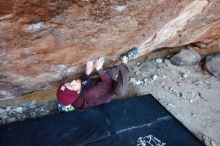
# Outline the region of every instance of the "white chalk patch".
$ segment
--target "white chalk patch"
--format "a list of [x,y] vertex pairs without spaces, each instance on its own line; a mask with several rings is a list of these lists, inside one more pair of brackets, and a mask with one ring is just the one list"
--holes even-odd
[[62,86],[61,89],[63,92],[65,90],[65,86]]
[[75,72],[77,69],[77,67],[73,66],[75,67],[71,67],[67,68],[67,73],[69,74]]
[[66,65],[60,64],[61,65],[57,65],[58,69],[62,69],[62,70],[66,68]]
[[41,30],[45,28],[45,26],[43,22],[36,22],[38,23],[33,23],[29,25],[27,29],[30,31],[37,31]]
[[116,11],[121,12],[125,10],[126,6],[120,5],[121,6],[117,6],[115,9]]

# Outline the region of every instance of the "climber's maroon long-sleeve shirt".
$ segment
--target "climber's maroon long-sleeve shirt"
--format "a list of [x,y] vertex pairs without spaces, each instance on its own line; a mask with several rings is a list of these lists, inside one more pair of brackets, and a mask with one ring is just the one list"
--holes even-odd
[[88,82],[88,84],[82,92],[81,96],[72,104],[75,108],[80,109],[84,108],[86,106],[91,106],[98,105],[104,103],[110,102],[112,98],[113,93],[112,92],[112,87],[113,83],[111,78],[107,73],[102,70],[104,69],[100,69],[98,72],[100,80],[92,81],[92,79],[88,76],[85,73],[82,77],[82,81],[85,80],[89,81]]

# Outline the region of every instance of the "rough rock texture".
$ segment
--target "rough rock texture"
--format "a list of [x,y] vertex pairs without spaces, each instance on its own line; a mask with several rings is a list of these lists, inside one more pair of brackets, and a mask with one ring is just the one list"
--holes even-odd
[[138,1],[122,0],[80,0],[76,1],[72,0],[49,0],[45,1],[39,0],[0,0],[0,52],[0,97],[13,98],[32,91],[36,90],[49,88],[57,84],[61,80],[69,77],[81,71],[85,61],[96,58],[99,56],[105,56],[109,58],[109,62],[118,55],[134,46],[139,47],[139,56],[158,48],[177,46],[198,42],[204,42],[208,44],[214,41],[218,41],[220,37],[220,4],[219,0],[145,0]]
[[206,60],[205,66],[209,72],[217,77],[220,77],[220,53],[218,53],[207,57]]
[[184,49],[182,50],[171,58],[172,65],[173,64],[179,66],[186,66],[198,64],[200,62],[201,58],[199,54],[199,53],[192,49]]

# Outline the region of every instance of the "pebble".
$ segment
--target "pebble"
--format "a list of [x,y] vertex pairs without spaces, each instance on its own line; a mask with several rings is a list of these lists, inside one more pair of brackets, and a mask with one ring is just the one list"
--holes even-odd
[[165,56],[168,58],[169,58],[172,56],[170,55]]
[[23,107],[22,111],[23,109],[23,111],[27,111],[27,107]]
[[196,114],[192,113],[191,112],[191,116],[196,117]]
[[210,146],[218,146],[213,142],[215,141],[211,140],[208,136],[203,135],[203,140],[205,144],[205,145]]
[[182,97],[183,94],[180,92],[176,95],[179,97]]
[[4,120],[3,119],[1,124],[3,125],[6,124],[6,121]]
[[23,120],[24,119],[27,117],[24,115],[21,116]]
[[9,123],[16,121],[16,118],[14,117],[10,118],[6,121]]
[[143,84],[143,81],[138,80],[138,81],[134,83],[137,85]]
[[130,80],[129,81],[134,84],[137,80],[134,78],[130,78]]
[[161,82],[161,85],[165,85],[165,82]]
[[175,108],[175,105],[174,105],[170,103],[169,102],[168,106]]
[[11,108],[11,106],[7,106],[6,109],[7,113]]
[[188,78],[188,75],[184,73],[182,76],[184,77],[182,78]]
[[161,58],[157,58],[156,61],[158,63],[163,63],[163,60]]
[[217,146],[217,145],[212,139],[211,142],[211,146]]
[[1,108],[0,109],[0,114],[5,113],[5,110]]
[[160,72],[161,70],[162,69],[157,69],[156,72]]
[[40,112],[44,112],[44,109],[42,108],[41,107]]
[[21,115],[19,114],[16,116],[17,120],[22,120],[22,113]]
[[157,75],[153,75],[152,78],[153,80],[157,80],[158,76]]
[[148,82],[148,79],[144,79],[144,82]]
[[162,78],[167,79],[168,77],[164,75],[162,75]]
[[37,117],[36,116],[36,112],[33,112],[29,115],[33,118]]
[[31,100],[30,107],[31,109],[36,108],[36,101],[34,99],[32,102]]
[[31,105],[36,105],[36,100],[32,100],[30,104]]
[[162,87],[167,90],[170,88],[166,86]]
[[179,97],[182,97],[182,93],[179,91],[171,87],[165,86],[162,87],[165,89],[171,91],[171,93]]
[[196,83],[197,86],[204,86],[211,87],[211,85],[209,81],[205,80],[198,80]]
[[15,110],[16,112],[21,113],[22,113],[22,107],[17,107]]
[[142,74],[142,76],[148,76],[146,74]]
[[9,109],[9,114],[11,114],[15,111],[12,109],[10,111]]
[[0,117],[4,120],[5,120],[9,117],[6,115],[4,115]]
[[148,86],[148,79],[144,79],[143,82],[144,82],[143,86],[144,84],[144,87]]
[[184,84],[178,81],[175,82],[179,85],[177,86],[182,86]]
[[31,110],[32,109],[35,109],[37,107],[35,106],[37,105],[34,104],[30,105]]
[[169,90],[171,91],[175,90],[171,87],[169,87]]
[[149,80],[148,83],[153,83],[153,80]]

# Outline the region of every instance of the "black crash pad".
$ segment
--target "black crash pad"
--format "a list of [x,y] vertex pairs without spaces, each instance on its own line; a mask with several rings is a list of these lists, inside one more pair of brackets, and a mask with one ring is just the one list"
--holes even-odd
[[137,97],[130,99],[114,101],[110,103],[101,105],[96,107],[88,108],[82,111],[76,111],[68,113],[64,113],[52,116],[18,122],[6,125],[0,127],[0,146],[42,146],[120,146],[205,146],[198,139],[179,122],[164,108],[154,99],[152,95],[145,95],[143,96]]

